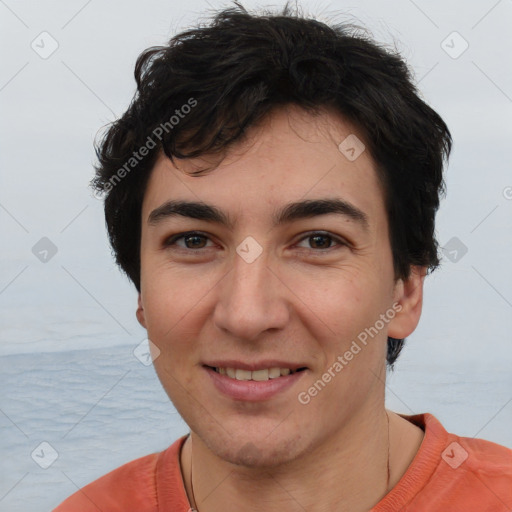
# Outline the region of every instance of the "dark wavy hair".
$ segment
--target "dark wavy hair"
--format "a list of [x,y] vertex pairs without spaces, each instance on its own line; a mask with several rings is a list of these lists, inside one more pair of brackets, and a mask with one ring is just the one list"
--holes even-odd
[[[169,158],[191,158],[207,154],[221,155],[277,107],[293,103],[314,115],[326,107],[357,127],[376,165],[377,173],[383,185],[390,232],[390,242],[396,279],[409,277],[412,265],[424,266],[430,272],[439,265],[438,244],[435,238],[435,216],[444,187],[443,166],[451,151],[451,135],[442,118],[420,98],[408,67],[397,52],[376,43],[365,30],[348,23],[326,24],[293,11],[287,3],[281,13],[251,14],[236,0],[233,7],[215,13],[209,23],[178,34],[167,45],[148,48],[138,57],[135,68],[137,90],[126,112],[110,126],[95,148],[98,160],[95,178],[90,183],[96,191],[105,193],[105,215],[109,238],[117,263],[140,292],[141,207],[149,176],[157,158],[162,152]],[[392,368],[406,340],[388,338],[387,363]],[[197,176],[208,169],[202,169],[191,174]]]

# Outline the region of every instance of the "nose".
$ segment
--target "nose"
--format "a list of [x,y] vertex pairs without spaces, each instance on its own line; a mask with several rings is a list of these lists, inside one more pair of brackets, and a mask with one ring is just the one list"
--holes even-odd
[[290,313],[290,304],[287,298],[287,288],[279,278],[277,270],[272,264],[265,251],[257,259],[249,263],[236,252],[233,262],[233,266],[218,284],[218,298],[214,313],[214,322],[217,327],[236,339],[251,341],[255,340],[267,331],[283,329],[289,321]]

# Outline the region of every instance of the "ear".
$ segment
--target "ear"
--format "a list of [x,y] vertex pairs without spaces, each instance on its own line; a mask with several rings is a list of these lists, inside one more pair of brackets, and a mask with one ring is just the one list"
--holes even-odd
[[139,292],[138,297],[138,306],[136,311],[136,315],[137,319],[141,326],[142,326],[147,329],[144,310],[142,302],[141,294]]
[[406,280],[400,279],[396,282],[393,295],[396,314],[394,318],[389,322],[388,331],[388,336],[399,339],[407,338],[417,327],[421,315],[423,298],[423,285],[427,270],[427,267],[417,266],[412,266],[410,275]]

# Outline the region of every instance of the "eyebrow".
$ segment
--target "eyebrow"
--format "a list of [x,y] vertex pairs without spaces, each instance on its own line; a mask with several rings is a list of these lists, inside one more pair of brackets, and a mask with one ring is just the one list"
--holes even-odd
[[[272,218],[274,227],[302,219],[315,217],[320,215],[333,214],[341,215],[360,224],[366,231],[369,227],[368,216],[361,210],[349,202],[338,198],[324,198],[326,199],[305,200],[289,203],[275,213]],[[218,207],[201,202],[178,200],[169,200],[151,212],[147,221],[149,225],[156,225],[165,219],[177,216],[181,216],[219,224],[233,230],[235,224],[231,218]]]

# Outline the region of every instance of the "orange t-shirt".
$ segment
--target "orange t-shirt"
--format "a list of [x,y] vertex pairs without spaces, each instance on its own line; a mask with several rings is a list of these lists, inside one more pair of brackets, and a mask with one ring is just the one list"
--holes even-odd
[[[419,450],[405,473],[395,486],[370,512],[512,512],[512,450],[485,440],[461,437],[448,433],[433,415],[426,413],[412,416],[400,415],[426,432]],[[162,452],[149,455],[125,464],[81,489],[56,508],[53,512],[189,512],[191,506],[188,500],[181,475],[179,459],[180,450],[187,436],[183,436]]]

